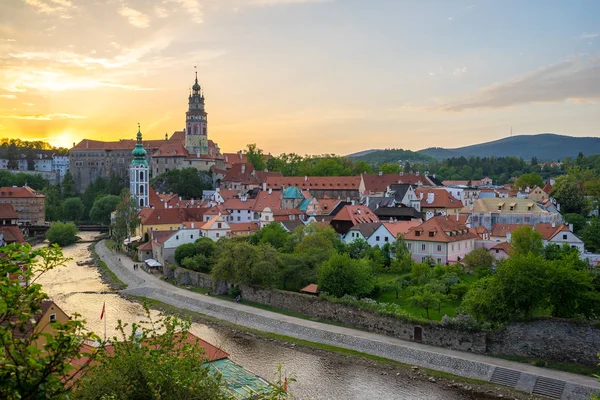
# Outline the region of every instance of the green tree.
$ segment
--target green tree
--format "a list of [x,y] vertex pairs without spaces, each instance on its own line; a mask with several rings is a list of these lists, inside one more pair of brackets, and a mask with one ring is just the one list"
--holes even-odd
[[474,272],[478,268],[483,267],[489,269],[493,267],[495,260],[494,258],[486,248],[479,248],[472,251],[464,257],[465,269],[468,271]]
[[199,398],[209,400],[220,400],[226,398],[223,392],[224,386],[219,375],[214,374],[208,364],[206,356],[199,343],[190,337],[189,329],[192,323],[170,316],[165,316],[156,321],[152,320],[149,310],[146,308],[147,321],[131,325],[130,333],[126,331],[129,326],[120,322],[117,328],[120,337],[114,337],[111,343],[112,351],[99,354],[97,361],[79,383],[74,395],[74,399],[160,399],[164,398],[181,399]]
[[174,258],[177,264],[182,265],[182,262],[184,259],[194,257],[196,254],[196,245],[193,243],[186,243],[188,244],[183,244],[178,246],[175,251],[174,256]]
[[427,283],[431,279],[432,275],[431,268],[427,263],[415,263],[412,265],[411,276],[416,285],[423,285]]
[[412,256],[404,239],[401,235],[390,245],[390,256],[391,258],[390,271],[404,273],[411,271],[413,265]]
[[532,189],[536,186],[543,187],[544,185],[542,177],[538,174],[534,172],[530,173],[526,173],[522,175],[515,181],[514,186],[515,188],[523,190],[528,187]]
[[79,197],[72,197],[64,200],[63,202],[62,211],[63,219],[76,222],[80,221],[84,213],[85,207],[82,201]]
[[530,226],[523,225],[511,233],[510,243],[513,249],[513,253],[516,255],[527,255],[525,254],[541,255],[543,248],[543,242],[542,235]]
[[587,270],[578,268],[576,263],[571,262],[577,258],[572,258],[570,263],[568,258],[555,261],[548,264],[547,272],[549,279],[547,286],[547,302],[553,317],[566,318],[571,318],[578,315],[591,319],[596,318],[600,315],[600,294],[595,288],[593,284],[593,277]]
[[425,290],[417,291],[410,299],[411,303],[416,307],[422,308],[425,310],[427,319],[430,319],[429,310],[433,308],[433,309],[438,308],[440,304],[443,297],[439,292],[435,292],[427,289],[423,289]]
[[117,207],[114,219],[111,223],[111,230],[112,236],[120,247],[125,239],[128,238],[135,234],[136,230],[140,223],[140,218],[139,218],[137,205],[135,199],[130,195],[129,191],[125,191],[120,203]]
[[[49,299],[37,282],[38,278],[52,269],[65,266],[67,260],[58,246],[43,247],[35,250],[28,245],[12,244],[0,249],[3,255],[0,259],[0,348],[0,398],[27,400],[65,398],[70,391],[70,387],[73,377],[86,370],[88,363],[73,368],[71,361],[80,357],[80,346],[83,340],[98,338],[86,330],[83,322],[76,313],[64,324],[51,322],[54,334],[48,335],[29,329],[31,319],[40,317],[42,303]],[[15,275],[21,275],[28,284],[21,286],[13,281]],[[42,349],[35,344],[45,341]],[[92,361],[93,357],[89,354],[84,354]]]
[[63,179],[61,186],[62,186],[62,198],[64,199],[76,196],[75,183],[74,179],[70,171],[67,171],[64,176]]
[[279,268],[276,250],[268,244],[264,244],[259,246],[254,246],[246,242],[230,240],[221,243],[219,251],[219,256],[210,274],[216,279],[222,279],[235,284],[257,284],[267,286],[271,286],[278,281],[278,270]]
[[349,255],[352,259],[361,259],[368,255],[371,249],[370,245],[368,243],[365,239],[359,238],[354,240],[346,245],[346,250]]
[[568,175],[557,178],[555,185],[553,187],[551,194],[560,206],[561,213],[577,213],[581,214],[585,211],[586,205],[582,184],[573,176]]
[[318,283],[320,291],[325,292],[336,297],[342,297],[345,295],[360,297],[365,297],[373,291],[375,283],[373,272],[368,261],[351,259],[348,254],[342,254],[336,253],[331,256],[328,261],[324,262],[319,269],[318,276]]
[[120,196],[110,195],[106,195],[96,199],[94,202],[89,214],[90,214],[90,220],[96,223],[99,223],[105,225],[110,225],[111,212],[115,211],[121,200]]
[[568,213],[563,215],[563,217],[566,223],[574,225],[573,226],[573,231],[576,235],[580,234],[585,227],[587,223],[587,221],[585,217],[580,214],[570,213]]
[[582,231],[581,236],[587,251],[596,252],[600,251],[600,218],[596,217],[592,218]]
[[202,197],[203,190],[212,189],[212,178],[209,173],[202,172],[194,168],[185,168],[183,169],[172,169],[151,179],[150,185],[159,192],[167,192],[176,193],[184,199],[197,199]]
[[56,244],[60,246],[66,246],[75,243],[78,239],[77,234],[78,230],[74,223],[71,222],[67,223],[57,221],[52,223],[50,227],[46,233],[46,239],[52,244]]
[[258,148],[256,144],[248,144],[247,147],[246,153],[248,161],[254,166],[255,170],[262,171],[266,168],[266,164],[263,152],[260,148]]
[[268,224],[261,229],[250,237],[250,242],[253,244],[269,244],[275,248],[281,251],[286,251],[288,248],[288,242],[290,238],[290,233],[285,230],[281,224],[277,223]]
[[531,317],[534,311],[543,305],[547,297],[548,277],[547,272],[548,262],[541,257],[530,252],[525,254],[514,254],[498,266],[496,274],[479,280],[472,286],[463,299],[462,306],[478,319],[496,322],[503,322]]

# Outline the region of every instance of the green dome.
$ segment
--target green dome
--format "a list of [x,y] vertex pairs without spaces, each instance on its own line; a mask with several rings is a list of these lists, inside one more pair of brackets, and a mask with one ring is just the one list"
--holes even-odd
[[137,141],[136,145],[131,154],[135,157],[132,162],[132,166],[143,165],[148,166],[146,159],[147,152],[143,147],[142,139],[142,135],[140,130],[138,126]]

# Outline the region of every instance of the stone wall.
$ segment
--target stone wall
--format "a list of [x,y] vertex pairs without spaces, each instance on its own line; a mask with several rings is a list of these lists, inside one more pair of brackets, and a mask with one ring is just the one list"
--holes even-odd
[[[579,324],[568,321],[554,320],[541,320],[523,323],[514,323],[496,332],[468,332],[440,326],[433,323],[418,324],[404,321],[347,305],[330,302],[315,296],[244,285],[240,285],[243,299],[249,301],[295,312],[311,317],[323,319],[413,342],[420,329],[422,343],[446,348],[483,354],[492,354],[514,356],[529,356],[560,361],[591,365],[597,365],[597,355],[600,351],[600,328],[587,324]],[[225,281],[216,282],[208,275],[176,267],[172,272],[178,284],[200,286],[218,294],[226,294],[228,286]]]
[[528,356],[594,366],[598,364],[598,353],[600,353],[600,328],[589,324],[560,320],[538,320],[533,322],[513,323],[501,330],[488,334],[488,353],[515,356]]

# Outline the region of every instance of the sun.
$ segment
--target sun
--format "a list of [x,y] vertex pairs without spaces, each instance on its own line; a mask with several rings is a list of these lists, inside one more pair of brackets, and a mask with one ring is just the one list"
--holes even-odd
[[76,137],[72,132],[68,131],[64,131],[48,138],[48,142],[53,146],[58,147],[63,147],[69,149],[73,146],[74,141]]

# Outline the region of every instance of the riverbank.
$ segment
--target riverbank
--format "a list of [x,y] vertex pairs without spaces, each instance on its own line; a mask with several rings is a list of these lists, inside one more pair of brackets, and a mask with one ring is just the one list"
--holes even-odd
[[129,286],[125,294],[149,298],[178,308],[191,310],[229,323],[260,331],[329,346],[333,346],[390,359],[394,361],[452,374],[467,378],[504,385],[527,393],[546,393],[556,398],[587,399],[594,390],[600,389],[600,384],[592,378],[546,369],[476,354],[436,347],[413,342],[408,342],[379,334],[304,320],[254,308],[177,288],[161,280],[156,276],[140,271],[133,273],[133,262],[129,259],[111,252],[100,242],[97,247],[97,252],[115,274]]
[[337,358],[339,362],[351,360],[352,363],[367,368],[375,368],[380,375],[394,376],[400,379],[418,380],[426,384],[441,386],[447,390],[458,391],[466,399],[483,399],[502,398],[520,400],[538,399],[539,397],[479,380],[460,377],[447,373],[409,365],[382,357],[330,345],[307,341],[287,336],[264,332],[229,323],[197,312],[179,308],[159,301],[144,297],[123,295],[128,300],[146,304],[152,309],[166,314],[170,314],[209,326],[216,330],[231,334],[272,343],[279,346],[310,354],[322,356],[326,353],[329,358],[333,355]]

